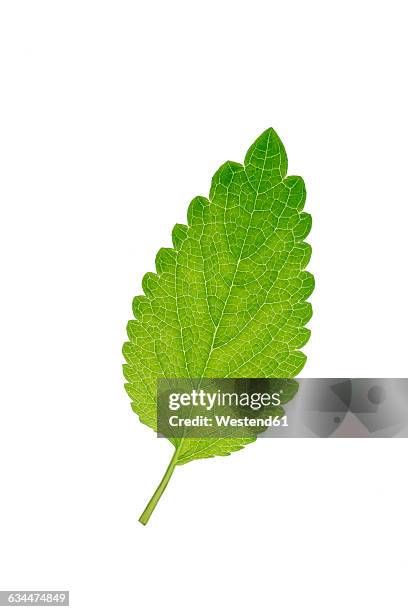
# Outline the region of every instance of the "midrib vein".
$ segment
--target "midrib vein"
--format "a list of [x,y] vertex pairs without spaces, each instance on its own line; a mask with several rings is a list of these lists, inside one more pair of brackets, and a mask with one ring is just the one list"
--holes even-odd
[[[233,288],[240,263],[242,259],[242,254],[247,241],[248,233],[252,223],[253,216],[256,206],[257,199],[259,196],[259,189],[264,175],[270,138],[270,134],[269,133],[263,165],[256,193],[254,205],[241,248],[240,253],[235,268],[234,274],[229,289],[218,323],[214,330],[211,345],[208,354],[207,359],[200,378],[198,387],[200,386],[205,374],[214,349],[214,346],[218,331],[220,327]],[[189,373],[186,354],[184,349],[183,330],[180,319],[178,315],[178,302],[176,297],[176,310],[180,328],[180,333],[182,341],[183,353],[187,372]],[[176,452],[176,456],[179,455],[186,438],[182,438]],[[178,258],[176,258],[176,269],[175,273],[176,289],[176,295],[177,297],[177,273],[178,267],[177,262]],[[224,210],[224,220],[223,227],[225,232],[225,217],[226,207]],[[247,176],[248,183],[251,184],[248,178]],[[226,235],[226,240],[228,244],[228,239]],[[194,454],[190,454],[189,456],[194,456]],[[190,381],[191,381],[190,373],[189,375]],[[215,441],[211,443],[213,445]]]

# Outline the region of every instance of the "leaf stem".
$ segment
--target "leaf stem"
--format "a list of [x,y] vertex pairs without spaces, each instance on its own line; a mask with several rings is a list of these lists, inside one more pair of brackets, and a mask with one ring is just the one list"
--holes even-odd
[[166,488],[169,482],[175,468],[177,464],[177,460],[180,448],[179,446],[175,451],[162,479],[154,493],[140,517],[139,520],[143,525],[146,525],[157,504]]

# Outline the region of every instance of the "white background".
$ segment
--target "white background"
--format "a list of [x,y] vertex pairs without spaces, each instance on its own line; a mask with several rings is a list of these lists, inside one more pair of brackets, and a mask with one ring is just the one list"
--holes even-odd
[[70,589],[73,611],[234,610],[342,612],[407,611],[406,577],[408,568],[406,471],[408,452],[406,440],[262,440],[229,457],[198,461],[178,469],[147,528],[136,521],[170,458],[171,446],[139,423],[123,390],[121,347],[133,295],[140,293],[142,275],[153,268],[156,251],[169,243],[172,225],[185,222],[188,203],[196,194],[207,194],[212,174],[227,159],[241,161],[248,146],[269,125],[278,131],[288,151],[290,173],[304,176],[308,190],[307,210],[313,214],[311,271],[315,274],[314,315],[305,376],[406,376],[408,329],[406,323],[407,142],[406,21],[403,1],[179,1],[166,2],[2,0],[0,6],[0,84],[1,260],[0,589]]

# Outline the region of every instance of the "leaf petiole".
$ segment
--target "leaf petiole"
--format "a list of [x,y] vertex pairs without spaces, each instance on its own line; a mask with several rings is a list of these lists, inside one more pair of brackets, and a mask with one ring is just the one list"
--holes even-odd
[[146,525],[157,504],[166,488],[177,464],[177,460],[180,448],[179,446],[175,451],[163,477],[157,488],[154,493],[140,517],[139,520],[143,525]]

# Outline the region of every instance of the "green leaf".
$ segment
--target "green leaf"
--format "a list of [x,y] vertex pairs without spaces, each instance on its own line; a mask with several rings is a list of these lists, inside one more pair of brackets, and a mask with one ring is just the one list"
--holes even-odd
[[[281,141],[273,129],[267,129],[247,151],[243,165],[228,161],[213,176],[209,198],[198,196],[189,204],[187,225],[176,224],[172,232],[173,248],[161,248],[156,257],[156,274],[146,273],[142,283],[144,294],[133,300],[134,319],[128,322],[129,341],[124,344],[126,390],[142,423],[156,430],[156,387],[158,378],[289,378],[299,374],[307,358],[299,350],[308,340],[310,333],[305,327],[312,314],[311,305],[306,301],[315,287],[313,276],[305,270],[312,250],[304,240],[311,228],[311,216],[303,211],[306,195],[303,179],[298,176],[287,176],[287,156]],[[197,459],[230,454],[256,438],[241,439],[174,439],[175,452],[163,479],[140,520],[146,523],[176,466]]]

